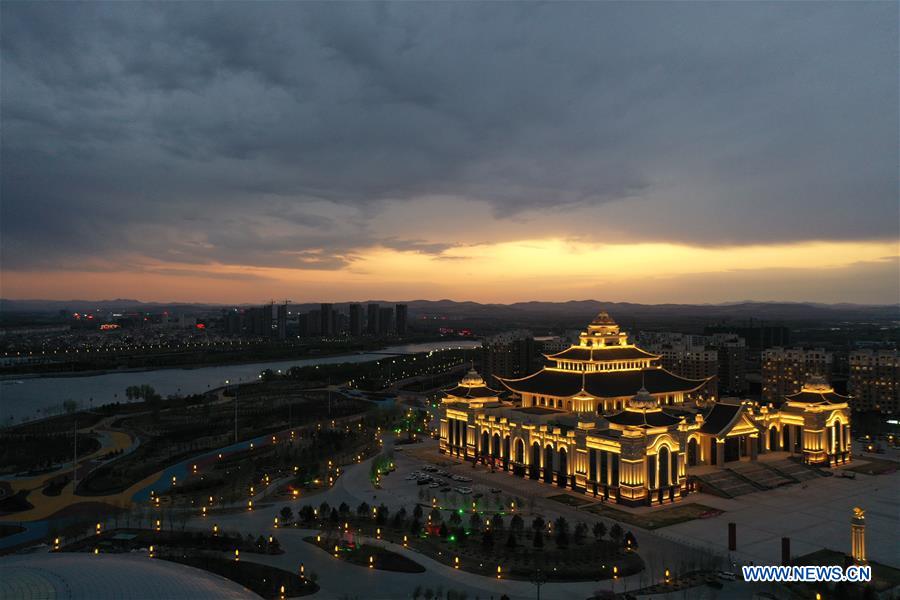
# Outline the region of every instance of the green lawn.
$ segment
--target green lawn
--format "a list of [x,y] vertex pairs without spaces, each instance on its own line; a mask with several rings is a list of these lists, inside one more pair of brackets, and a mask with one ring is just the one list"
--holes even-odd
[[556,494],[558,495],[548,496],[547,499],[556,501],[574,507],[578,507],[590,504],[594,501],[567,494]]
[[876,458],[865,457],[859,460],[866,460],[866,463],[846,468],[842,470],[857,472],[869,475],[876,475],[894,472],[900,467],[900,464],[894,461]]
[[700,518],[704,516],[715,516],[723,511],[704,505],[695,503],[679,504],[645,513],[632,513],[599,504],[588,507],[585,510],[601,516],[649,530],[670,526],[675,524]]

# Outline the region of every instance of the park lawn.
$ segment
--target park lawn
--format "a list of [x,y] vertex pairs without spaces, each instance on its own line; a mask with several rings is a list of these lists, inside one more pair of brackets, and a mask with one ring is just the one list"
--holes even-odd
[[558,494],[556,495],[548,496],[547,499],[556,501],[577,508],[591,503],[594,501],[567,494]]
[[[425,568],[418,563],[404,556],[381,547],[367,544],[355,545],[351,547],[339,542],[338,558],[355,565],[381,570],[408,573],[420,573],[425,572]],[[334,544],[329,544],[328,538],[324,538],[318,543],[315,537],[310,536],[303,538],[306,542],[316,546],[330,553],[334,554]]]
[[868,458],[860,459],[868,461],[862,464],[844,468],[843,470],[848,471],[856,472],[869,475],[877,475],[895,472],[900,466],[897,462],[889,460],[876,458]]
[[[174,554],[160,557],[160,559],[183,564],[210,572],[233,581],[251,590],[263,598],[270,599],[305,596],[317,592],[320,587],[308,578],[302,578],[297,574],[274,567],[244,560],[238,561],[218,556]],[[284,586],[284,596],[280,592],[281,586]]]
[[679,504],[649,512],[641,513],[633,513],[613,508],[607,505],[597,504],[584,509],[595,514],[649,530],[661,528],[696,519],[719,514],[723,511],[697,503],[688,503],[686,504]]

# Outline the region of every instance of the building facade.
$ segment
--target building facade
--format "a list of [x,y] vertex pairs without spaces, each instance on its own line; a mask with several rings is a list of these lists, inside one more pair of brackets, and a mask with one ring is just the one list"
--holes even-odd
[[761,357],[762,391],[762,399],[765,403],[778,401],[787,395],[797,393],[805,382],[815,377],[826,377],[830,376],[833,359],[832,354],[821,348],[810,349],[774,347],[763,351]]
[[534,370],[537,354],[536,344],[532,332],[524,329],[506,332],[485,338],[482,342],[481,356],[482,372],[485,379],[488,383],[495,386],[499,385],[500,378],[512,378],[524,376]]
[[853,398],[853,408],[861,410],[871,410],[894,414],[900,413],[900,367],[900,354],[895,350],[882,350],[864,349],[851,352],[849,356],[849,370],[848,389]]
[[605,312],[600,314],[580,336],[578,344],[546,358],[553,364],[523,378],[498,378],[505,391],[491,387],[473,370],[456,386],[445,391],[440,418],[440,452],[460,460],[478,461],[520,477],[526,477],[613,502],[634,506],[676,502],[689,492],[687,468],[699,465],[722,465],[735,460],[755,460],[759,453],[782,450],[802,456],[809,464],[840,464],[851,458],[848,401],[818,379],[775,406],[737,400],[719,401],[709,385],[715,378],[689,379],[673,374],[660,366],[660,357],[636,347]]

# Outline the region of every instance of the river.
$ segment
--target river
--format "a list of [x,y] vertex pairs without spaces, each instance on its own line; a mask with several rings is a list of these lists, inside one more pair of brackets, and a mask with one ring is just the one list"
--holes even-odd
[[0,382],[0,423],[6,425],[42,418],[62,411],[62,403],[67,400],[75,400],[81,409],[113,402],[127,402],[124,392],[127,386],[149,384],[161,395],[200,393],[223,385],[225,381],[238,382],[255,380],[260,372],[266,369],[286,370],[292,367],[321,364],[356,363],[378,360],[386,356],[460,348],[480,347],[480,341],[468,340],[455,340],[393,346],[371,353],[326,356],[322,357],[193,368],[174,368],[79,376],[30,378]]

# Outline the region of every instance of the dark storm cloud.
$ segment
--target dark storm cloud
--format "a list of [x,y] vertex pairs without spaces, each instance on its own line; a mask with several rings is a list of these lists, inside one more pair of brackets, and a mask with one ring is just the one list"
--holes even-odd
[[409,240],[383,235],[368,224],[385,202],[438,195],[479,200],[491,204],[495,216],[537,223],[545,212],[618,204],[618,220],[572,223],[581,236],[604,226],[623,229],[633,239],[710,244],[897,237],[897,3],[569,3],[565,4],[65,3],[4,3],[2,7],[2,267],[12,269],[123,261],[139,256],[165,261],[331,269],[353,262],[355,250],[372,244],[437,255],[456,244],[452,228],[475,223],[448,223],[445,240],[420,240],[411,222]]

